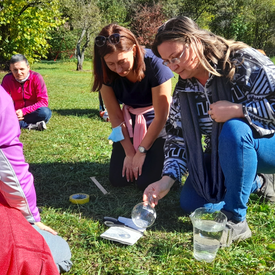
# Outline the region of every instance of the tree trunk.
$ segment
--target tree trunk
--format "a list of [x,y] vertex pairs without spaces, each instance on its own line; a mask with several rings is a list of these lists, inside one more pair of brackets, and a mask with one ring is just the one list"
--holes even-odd
[[[76,50],[77,62],[77,70],[80,71],[83,69],[84,55],[85,57],[85,51],[89,44],[90,40],[90,34],[89,29],[83,29],[82,32],[81,36],[77,44]],[[83,38],[86,33],[86,39],[85,43],[82,47],[82,51],[80,44],[83,39]]]
[[82,64],[78,63],[77,66],[77,71],[82,71],[83,67]]
[[83,69],[84,56],[84,52],[85,50],[83,51],[82,49],[82,53],[81,51],[80,55],[77,56],[77,70],[80,71]]
[[81,43],[86,32],[86,29],[83,29],[79,39],[77,43],[76,49],[77,65],[77,71],[81,71],[82,69],[84,58],[84,53],[82,48],[82,52],[81,49]]

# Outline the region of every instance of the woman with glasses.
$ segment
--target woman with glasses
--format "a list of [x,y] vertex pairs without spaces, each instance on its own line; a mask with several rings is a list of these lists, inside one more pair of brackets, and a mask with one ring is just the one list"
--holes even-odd
[[125,186],[135,181],[138,187],[143,190],[152,182],[160,179],[164,158],[163,148],[165,133],[164,127],[168,114],[171,95],[171,78],[174,76],[170,69],[162,64],[162,60],[154,55],[151,50],[141,47],[133,33],[129,30],[116,24],[110,24],[102,29],[98,36],[95,38],[94,53],[94,78],[93,91],[100,91],[102,97],[108,113],[113,130],[109,137],[113,142],[113,147],[110,165],[109,178],[112,185],[117,186]]
[[[241,42],[225,39],[210,32],[199,28],[194,21],[186,17],[178,17],[170,20],[160,27],[151,48],[155,54],[163,59],[163,63],[180,76],[175,89],[166,128],[168,136],[165,143],[165,158],[162,179],[149,185],[144,192],[144,202],[152,198],[153,206],[166,195],[175,181],[181,182],[182,176],[188,172],[188,177],[182,188],[180,202],[181,206],[185,213],[189,213],[200,207],[208,207],[213,210],[221,210],[228,216],[227,231],[231,233],[231,240],[244,239],[252,235],[246,221],[247,202],[251,193],[255,192],[263,198],[270,201],[275,202],[274,186],[266,174],[275,173],[275,156],[274,152],[275,144],[275,119],[274,115],[275,107],[275,66],[271,60],[258,51]],[[203,136],[205,145],[200,141]]]

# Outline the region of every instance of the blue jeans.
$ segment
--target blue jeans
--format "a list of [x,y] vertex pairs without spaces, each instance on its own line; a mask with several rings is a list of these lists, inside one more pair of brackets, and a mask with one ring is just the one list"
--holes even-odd
[[24,120],[19,121],[20,127],[21,128],[28,128],[29,123],[30,124],[34,124],[40,121],[45,121],[45,123],[47,123],[51,117],[52,113],[50,109],[47,107],[41,107],[36,110],[35,111],[24,116]]
[[226,192],[223,201],[215,204],[207,202],[206,200],[198,195],[190,182],[187,178],[181,192],[180,204],[185,213],[189,213],[200,207],[209,207],[215,210],[224,210],[232,213],[232,220],[238,222],[244,220],[246,216],[247,204],[250,194],[256,191],[262,185],[256,173],[275,174],[275,156],[274,152],[275,144],[275,134],[263,137],[258,137],[255,130],[250,127],[243,119],[231,119],[224,124],[219,139],[219,157],[221,166],[225,179]]

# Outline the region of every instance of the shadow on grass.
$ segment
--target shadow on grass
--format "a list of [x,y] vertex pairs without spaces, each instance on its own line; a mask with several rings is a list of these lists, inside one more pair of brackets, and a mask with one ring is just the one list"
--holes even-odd
[[38,67],[36,64],[35,69],[36,71],[41,70],[47,70],[47,69],[52,71],[53,70],[60,70],[60,68],[55,68],[51,66],[52,67],[47,66],[43,66],[39,65]]
[[91,118],[96,116],[100,117],[99,114],[99,110],[97,109],[52,109],[52,111],[58,113],[59,115],[66,116],[76,116],[80,117],[83,116]]
[[[35,179],[35,186],[37,194],[37,203],[40,208],[49,207],[77,213],[81,212],[81,216],[103,223],[103,216],[109,216],[117,218],[120,216],[130,218],[132,209],[134,205],[142,201],[142,192],[133,184],[123,188],[119,188],[111,186],[108,179],[109,164],[104,164],[88,162],[79,162],[77,163],[60,163],[38,164],[30,164],[30,170],[33,174]],[[156,206],[157,216],[155,224],[148,230],[155,231],[163,231],[168,232],[181,231],[187,231],[191,230],[190,223],[184,223],[178,219],[183,216],[179,203],[179,196],[180,192],[179,187],[171,190],[167,196],[161,200],[158,206]],[[90,202],[82,205],[78,205],[72,204],[69,200],[69,196],[76,193],[84,193],[90,195]],[[95,177],[98,181],[106,190],[108,194],[104,195],[89,177]]]

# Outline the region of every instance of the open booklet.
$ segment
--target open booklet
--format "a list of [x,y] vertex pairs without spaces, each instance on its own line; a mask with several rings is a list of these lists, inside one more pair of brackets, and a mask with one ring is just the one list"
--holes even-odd
[[133,223],[132,219],[122,217],[118,217],[118,221],[124,224],[126,226],[117,225],[115,224],[108,229],[102,234],[100,236],[103,238],[114,241],[122,243],[128,245],[132,245],[137,242],[139,238],[143,237],[143,232],[147,229],[138,227]]

